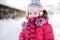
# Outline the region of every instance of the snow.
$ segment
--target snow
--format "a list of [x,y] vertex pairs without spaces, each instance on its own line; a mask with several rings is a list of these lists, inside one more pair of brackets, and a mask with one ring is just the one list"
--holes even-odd
[[21,33],[22,27],[21,25],[23,21],[25,21],[25,19],[6,19],[8,20],[4,19],[6,20],[0,20],[0,40],[18,40],[19,35],[20,31]]

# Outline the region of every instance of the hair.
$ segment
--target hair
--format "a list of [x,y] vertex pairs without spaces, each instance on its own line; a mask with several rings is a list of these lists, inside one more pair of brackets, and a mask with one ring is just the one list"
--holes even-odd
[[43,14],[42,17],[46,19],[48,15],[47,16],[47,11],[45,10],[43,10]]

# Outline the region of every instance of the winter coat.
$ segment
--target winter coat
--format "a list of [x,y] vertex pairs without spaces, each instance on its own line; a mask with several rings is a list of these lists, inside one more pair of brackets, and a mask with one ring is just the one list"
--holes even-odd
[[[48,23],[48,19],[44,20],[44,18],[39,18],[40,20],[43,20],[41,24],[39,20],[35,20],[35,22],[34,23],[33,22],[31,22],[31,19],[29,19],[27,23],[25,22],[23,23],[24,26],[23,26],[23,28],[19,36],[19,40],[54,40],[54,34],[53,34],[53,30],[51,24]],[[34,36],[34,38],[33,39],[29,39],[29,36],[28,33],[30,32],[28,31],[29,29],[31,30],[32,28],[30,29],[31,24],[35,26],[35,31],[34,34],[35,34],[35,36],[33,35],[32,36]],[[34,25],[34,23],[36,24]],[[29,26],[28,24],[30,24]],[[31,24],[30,24],[31,23]],[[32,33],[31,33],[32,34]],[[31,36],[31,35],[30,36]]]

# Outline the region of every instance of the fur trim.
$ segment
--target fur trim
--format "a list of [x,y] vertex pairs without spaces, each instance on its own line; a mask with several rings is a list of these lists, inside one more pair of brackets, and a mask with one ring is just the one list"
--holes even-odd
[[43,18],[39,18],[41,19],[37,19],[35,22],[36,26],[41,26],[46,23],[46,20]]
[[28,27],[28,23],[27,22],[23,22],[22,24],[22,28],[23,26],[24,28]]

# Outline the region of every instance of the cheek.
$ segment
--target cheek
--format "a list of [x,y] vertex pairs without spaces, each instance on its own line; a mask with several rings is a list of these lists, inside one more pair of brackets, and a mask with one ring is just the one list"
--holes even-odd
[[31,15],[27,16],[30,18],[33,16]]
[[43,15],[43,12],[40,12],[40,15]]

